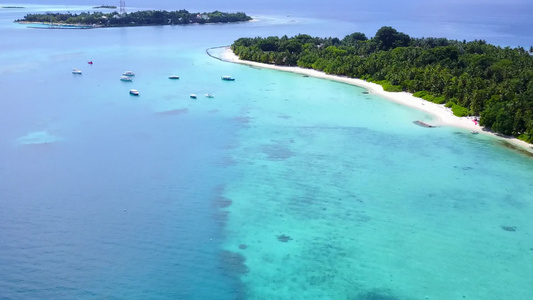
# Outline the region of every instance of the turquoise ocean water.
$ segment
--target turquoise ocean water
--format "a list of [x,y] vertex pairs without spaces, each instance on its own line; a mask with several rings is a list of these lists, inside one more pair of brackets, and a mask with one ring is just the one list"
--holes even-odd
[[[533,292],[533,221],[533,160],[492,138],[449,127],[429,129],[413,125],[412,120],[432,120],[431,116],[365,93],[364,89],[331,81],[223,62],[206,55],[207,48],[229,44],[238,37],[307,33],[318,36],[342,36],[379,22],[359,23],[339,12],[340,19],[318,18],[311,8],[287,17],[285,11],[295,11],[298,4],[269,11],[259,4],[247,7],[260,21],[247,24],[70,30],[30,29],[11,22],[29,11],[88,10],[91,6],[25,5],[27,9],[0,10],[0,235],[0,299],[529,299]],[[519,45],[528,33],[504,34],[497,25],[474,27],[509,45]],[[120,74],[128,69],[137,73],[132,82],[120,82]],[[195,8],[167,6],[161,1],[154,1],[154,7],[172,9]],[[222,74],[235,76],[235,82],[220,81]],[[224,10],[199,1],[199,8]],[[139,98],[128,95],[131,88],[140,90]],[[401,21],[407,27],[417,28],[417,22]],[[72,75],[73,67],[81,69],[84,75]],[[180,80],[169,80],[168,75],[180,75]]]

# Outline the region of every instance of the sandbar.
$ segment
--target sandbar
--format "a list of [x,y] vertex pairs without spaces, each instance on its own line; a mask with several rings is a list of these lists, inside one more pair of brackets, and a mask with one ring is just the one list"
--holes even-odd
[[224,61],[252,66],[296,73],[305,75],[349,84],[365,88],[369,93],[377,95],[394,102],[420,110],[432,115],[436,119],[430,124],[436,126],[451,126],[465,129],[482,134],[487,134],[506,141],[519,149],[526,151],[533,155],[533,145],[519,139],[500,135],[480,126],[477,122],[474,122],[475,117],[458,117],[453,114],[450,108],[446,108],[443,104],[437,104],[414,96],[410,93],[406,92],[390,92],[384,91],[381,85],[360,79],[328,74],[317,70],[294,67],[274,65],[243,60],[239,59],[233,52],[230,47],[225,47],[225,51],[222,51],[220,59]]

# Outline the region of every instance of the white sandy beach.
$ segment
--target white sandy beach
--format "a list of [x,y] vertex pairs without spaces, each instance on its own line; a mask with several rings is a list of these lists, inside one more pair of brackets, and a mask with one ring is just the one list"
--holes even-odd
[[442,105],[427,101],[421,98],[415,97],[410,93],[404,92],[388,92],[384,91],[381,85],[365,81],[361,79],[344,77],[335,75],[330,75],[320,71],[296,67],[280,66],[241,60],[237,57],[229,47],[226,47],[226,51],[223,52],[221,59],[225,61],[259,67],[291,72],[319,78],[327,79],[354,85],[365,88],[371,93],[401,104],[418,109],[433,115],[437,120],[429,125],[440,126],[451,126],[463,128],[483,134],[487,134],[505,140],[514,145],[533,154],[533,145],[515,138],[502,137],[482,128],[473,121],[474,117],[458,117],[454,115],[451,110]]

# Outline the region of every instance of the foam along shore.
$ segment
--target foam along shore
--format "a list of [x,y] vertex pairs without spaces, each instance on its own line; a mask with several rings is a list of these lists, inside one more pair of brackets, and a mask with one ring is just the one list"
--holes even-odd
[[458,117],[453,114],[450,108],[447,108],[443,105],[427,101],[421,98],[415,97],[410,93],[406,92],[390,92],[384,91],[381,85],[360,79],[327,74],[317,70],[294,67],[273,65],[249,61],[241,60],[233,52],[230,47],[225,47],[225,51],[222,52],[220,59],[224,61],[271,69],[296,73],[314,77],[336,81],[354,85],[367,89],[371,93],[395,102],[404,105],[426,112],[434,116],[437,119],[430,125],[439,126],[452,126],[466,129],[493,136],[504,140],[521,150],[526,151],[533,155],[533,145],[515,138],[504,137],[484,129],[475,121],[473,117]]

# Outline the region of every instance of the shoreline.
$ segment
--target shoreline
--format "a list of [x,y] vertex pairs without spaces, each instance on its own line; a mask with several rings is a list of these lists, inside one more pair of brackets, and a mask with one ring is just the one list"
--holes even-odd
[[[241,23],[241,21],[238,22],[224,23],[225,22],[210,23],[206,23],[202,24],[198,23],[182,24],[150,24],[138,25],[134,24],[128,25],[106,26],[94,24],[92,25],[77,24],[55,23],[38,22],[28,21],[15,21],[13,22],[22,25],[44,25],[41,27],[29,27],[35,29],[51,29],[49,28],[58,29],[89,29],[112,28],[124,28],[137,27],[160,26],[180,26],[209,25],[228,24]],[[243,22],[253,22],[257,20],[253,19],[248,21],[242,21]]]
[[366,89],[369,93],[380,96],[390,101],[423,111],[435,117],[435,121],[430,125],[439,126],[449,126],[461,128],[479,132],[479,134],[484,134],[489,135],[506,142],[518,149],[529,153],[530,156],[533,155],[533,145],[513,137],[507,137],[492,132],[473,122],[473,117],[458,117],[453,114],[450,108],[446,108],[443,104],[438,104],[424,100],[425,99],[414,97],[411,93],[405,92],[390,92],[384,91],[381,85],[360,79],[327,74],[323,72],[311,69],[296,67],[272,65],[250,61],[245,61],[238,58],[233,52],[229,46],[213,48],[224,48],[225,50],[218,58],[223,61],[257,67],[289,72],[340,82],[357,86]]

